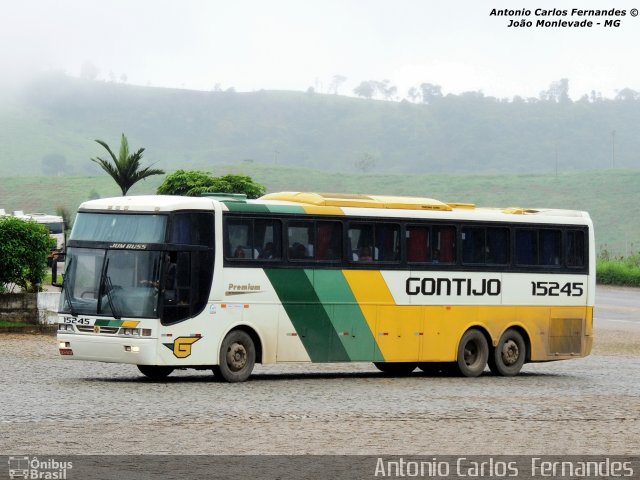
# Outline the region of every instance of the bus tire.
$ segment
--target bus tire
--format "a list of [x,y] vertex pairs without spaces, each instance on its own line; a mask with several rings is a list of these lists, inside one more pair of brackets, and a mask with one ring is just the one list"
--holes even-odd
[[137,365],[137,367],[142,374],[147,377],[154,380],[161,380],[165,378],[169,375],[174,371],[173,367],[164,366],[144,365]]
[[467,377],[476,377],[482,374],[487,364],[489,356],[489,348],[488,343],[484,335],[478,329],[471,329],[464,334],[459,344],[457,356],[457,369],[460,375]]
[[489,360],[489,367],[492,373],[496,375],[507,376],[514,376],[519,373],[525,361],[526,355],[526,344],[521,334],[516,329],[509,329],[503,333]]
[[255,364],[256,354],[255,346],[249,334],[241,330],[234,330],[229,333],[223,341],[220,352],[219,361],[219,365],[213,369],[215,376],[228,382],[241,382],[247,380],[251,374]]
[[411,374],[415,369],[418,365],[416,363],[406,362],[374,362],[374,365],[382,372],[389,375],[398,376],[403,376]]

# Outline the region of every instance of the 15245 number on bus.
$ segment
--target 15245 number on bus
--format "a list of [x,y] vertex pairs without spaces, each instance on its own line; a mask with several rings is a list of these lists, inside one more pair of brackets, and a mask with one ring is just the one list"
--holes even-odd
[[564,295],[569,296],[582,296],[584,292],[583,288],[584,284],[581,282],[567,282],[563,284],[553,281],[549,282],[543,281],[532,282],[531,283],[533,296],[560,296]]

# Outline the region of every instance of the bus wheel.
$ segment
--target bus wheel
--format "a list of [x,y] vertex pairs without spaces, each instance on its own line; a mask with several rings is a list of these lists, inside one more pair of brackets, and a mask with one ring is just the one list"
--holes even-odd
[[160,380],[165,378],[169,375],[174,371],[173,367],[164,366],[142,365],[137,365],[140,372],[147,377],[154,380]]
[[493,374],[504,376],[514,376],[519,373],[524,363],[526,355],[526,345],[522,336],[517,330],[508,329],[501,337],[497,345],[489,359],[489,367]]
[[214,368],[214,375],[228,382],[241,382],[247,380],[251,374],[255,364],[256,352],[252,338],[246,332],[239,330],[234,330],[227,335],[223,341],[220,353],[218,368]]
[[417,364],[408,362],[374,362],[374,365],[382,372],[389,375],[400,376],[408,375],[412,373],[416,368]]
[[483,334],[479,330],[471,329],[466,332],[463,336],[458,347],[457,364],[457,369],[462,376],[469,377],[476,377],[482,374],[488,361],[489,353],[489,349],[487,341]]

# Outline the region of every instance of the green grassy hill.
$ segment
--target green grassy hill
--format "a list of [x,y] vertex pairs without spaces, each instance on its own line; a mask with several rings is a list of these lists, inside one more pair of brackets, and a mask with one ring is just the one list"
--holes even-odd
[[[640,222],[636,219],[640,200],[640,170],[575,172],[556,175],[550,174],[456,175],[347,174],[281,166],[240,163],[232,166],[218,166],[209,171],[217,175],[228,173],[246,173],[267,186],[269,191],[326,191],[427,196],[444,201],[475,203],[479,206],[510,207],[508,206],[563,208],[589,211],[595,223],[598,245],[616,253],[627,254],[638,251],[640,245],[636,239],[640,238]],[[106,197],[119,195],[119,190],[111,178],[104,175],[92,177],[34,177],[0,178],[0,208],[53,213],[57,206],[63,206],[74,212],[80,203],[94,196]],[[153,193],[164,177],[156,176],[139,183],[131,189],[130,195]]]
[[[115,147],[122,132],[127,134],[132,148],[146,147],[145,160],[167,170],[205,168],[249,160],[257,164],[273,164],[346,172],[358,172],[356,163],[364,158],[372,160],[374,173],[499,173],[550,172],[563,171],[609,168],[615,161],[616,168],[640,168],[640,138],[635,130],[640,123],[640,98],[570,102],[503,100],[472,92],[433,99],[430,104],[371,100],[315,93],[262,91],[249,93],[192,91],[88,81],[50,74],[39,78],[8,94],[0,91],[0,176],[96,175],[100,172],[88,159],[104,152],[92,139],[100,138]],[[615,159],[612,153],[612,141],[615,137]]]

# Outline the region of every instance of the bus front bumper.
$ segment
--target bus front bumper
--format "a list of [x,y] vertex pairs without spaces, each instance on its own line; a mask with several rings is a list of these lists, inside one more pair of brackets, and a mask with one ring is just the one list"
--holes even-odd
[[62,357],[66,359],[96,361],[142,365],[155,365],[157,361],[157,339],[149,338],[134,338],[110,337],[102,335],[85,335],[58,333],[57,337],[59,352]]

